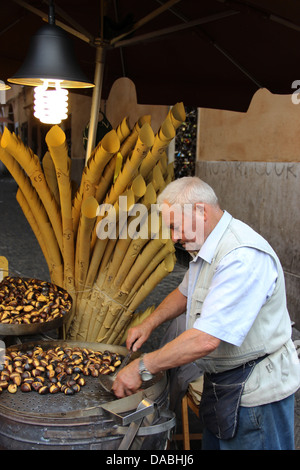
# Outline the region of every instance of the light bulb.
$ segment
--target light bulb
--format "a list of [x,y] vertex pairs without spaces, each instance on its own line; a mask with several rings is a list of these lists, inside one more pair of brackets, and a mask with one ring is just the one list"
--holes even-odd
[[[60,80],[43,80],[43,85],[34,88],[34,116],[38,118],[42,122],[48,124],[59,124],[63,120],[67,118],[68,104],[68,91],[60,87]],[[54,88],[51,84],[54,84]]]

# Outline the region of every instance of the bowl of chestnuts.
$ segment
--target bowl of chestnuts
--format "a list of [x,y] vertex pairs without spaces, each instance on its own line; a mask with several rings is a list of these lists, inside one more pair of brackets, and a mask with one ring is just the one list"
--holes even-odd
[[49,282],[35,279],[7,276],[0,283],[0,335],[22,335],[42,333],[47,330],[59,328],[66,320],[72,308],[72,299],[69,293],[62,288]]

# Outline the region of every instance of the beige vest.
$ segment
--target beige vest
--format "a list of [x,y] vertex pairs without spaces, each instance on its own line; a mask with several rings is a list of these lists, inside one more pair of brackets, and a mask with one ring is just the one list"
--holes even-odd
[[297,390],[300,384],[300,371],[298,358],[293,344],[291,340],[291,324],[286,305],[286,299],[284,275],[279,259],[268,243],[258,234],[245,224],[232,218],[218,245],[211,263],[204,261],[193,293],[192,298],[188,327],[192,328],[195,321],[201,314],[202,306],[206,296],[216,268],[224,256],[236,248],[244,246],[260,250],[272,256],[277,266],[278,277],[273,294],[262,307],[242,345],[238,347],[222,341],[217,349],[209,355],[196,361],[199,367],[208,372],[219,372],[227,370],[264,355],[270,355],[257,365],[247,382],[242,398],[242,406],[255,406],[284,398]]

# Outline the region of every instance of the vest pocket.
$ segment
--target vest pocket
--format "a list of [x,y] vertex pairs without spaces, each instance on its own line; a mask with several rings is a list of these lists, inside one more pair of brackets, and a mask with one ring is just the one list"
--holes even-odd
[[243,395],[246,395],[257,390],[260,384],[261,377],[260,370],[261,363],[265,361],[262,361],[262,362],[256,365],[253,371],[250,376],[247,380],[245,384]]
[[202,305],[208,293],[209,288],[199,287],[198,288],[197,287],[192,295],[192,299],[193,301]]
[[208,288],[199,287],[197,288],[196,288],[192,295],[191,307],[189,317],[188,324],[188,328],[192,328],[193,325],[196,320],[200,317],[202,309],[203,303],[208,293]]

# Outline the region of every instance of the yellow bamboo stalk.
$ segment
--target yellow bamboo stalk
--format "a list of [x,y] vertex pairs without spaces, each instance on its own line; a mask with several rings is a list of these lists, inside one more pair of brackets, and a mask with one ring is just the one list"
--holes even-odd
[[140,168],[140,172],[143,177],[147,180],[149,174],[153,169],[156,164],[163,155],[167,147],[171,141],[175,136],[175,129],[169,118],[167,117],[162,124],[159,130],[155,136],[154,142],[152,147],[143,161]]
[[96,341],[98,333],[100,330],[108,308],[109,307],[110,299],[107,295],[102,288],[102,280],[99,276],[95,282],[92,290],[92,294],[86,303],[86,306],[84,307],[84,311],[89,317],[89,321],[86,334],[86,339],[89,341]]
[[46,182],[38,157],[15,136],[11,134],[7,128],[5,127],[1,141],[1,146],[14,156],[14,157],[27,174],[40,197],[46,210],[54,230],[60,250],[62,250],[62,223],[59,208]]
[[105,313],[106,313],[105,317],[102,317],[102,322],[100,326],[100,328],[98,332],[95,331],[96,337],[98,342],[104,342],[109,334],[110,329],[114,327],[119,317],[119,315],[125,307],[124,307],[116,302],[112,299],[111,299],[108,304],[108,308],[105,309]]
[[121,344],[126,341],[127,334],[130,327],[135,326],[139,324],[151,314],[154,311],[155,307],[154,305],[141,312],[132,313],[129,311],[125,310],[119,314],[119,318],[115,321],[115,327],[110,329],[106,335],[105,340],[106,344]]
[[[149,277],[157,267],[169,253],[175,253],[175,249],[173,244],[171,240],[169,240],[166,245],[163,246],[153,257],[153,258],[145,268],[138,279],[136,280],[134,284],[129,291],[126,299],[125,304],[128,305],[136,294],[136,293]],[[121,290],[127,293],[127,287],[122,286]]]
[[133,149],[136,144],[139,134],[140,130],[143,125],[143,124],[148,123],[150,126],[151,120],[151,116],[149,115],[145,115],[138,119],[135,124],[131,132],[121,145],[120,152],[123,156],[123,160],[125,161],[130,153]]
[[74,313],[76,319],[73,323],[77,322],[77,326],[73,325],[73,330],[80,331],[81,327],[82,319],[80,308],[85,286],[85,282],[89,266],[90,252],[90,238],[95,221],[98,204],[95,198],[91,196],[84,200],[81,209],[82,214],[81,215],[76,244],[75,271],[76,301],[76,309]]
[[[138,256],[123,282],[120,289],[123,293],[129,294],[134,288],[138,280],[141,279],[140,286],[147,277],[144,277],[143,274],[145,271],[150,274],[165,257],[170,253],[175,252],[174,243],[170,240],[155,239],[149,241],[142,251]],[[139,286],[137,286],[135,290],[136,291]]]
[[132,181],[135,176],[138,169],[141,163],[148,152],[149,148],[153,145],[154,135],[150,125],[146,122],[140,129],[137,141],[133,151],[131,157],[127,159],[122,170],[111,189],[109,194],[105,200],[105,202],[111,204],[115,202],[120,195],[124,192],[127,187]]
[[166,184],[162,173],[161,168],[159,164],[156,164],[153,169],[151,181],[154,187],[155,191],[159,194],[165,188]]
[[155,310],[155,306],[154,305],[149,307],[144,311],[138,312],[136,313],[132,316],[127,316],[129,317],[129,321],[121,335],[117,338],[113,344],[117,344],[121,345],[125,343],[127,338],[128,330],[131,328],[140,324]]
[[95,197],[97,200],[100,205],[104,200],[106,195],[113,180],[114,172],[116,161],[116,155],[114,155],[110,161],[106,166],[102,176],[96,188],[96,192]]
[[[94,282],[105,250],[108,242],[108,238],[103,239],[97,238],[94,247],[90,262],[89,268],[87,276],[85,288],[90,289]],[[134,195],[132,190],[128,190],[123,195],[126,196],[127,206],[128,210],[134,203]],[[119,213],[118,208],[118,203],[115,203],[114,207],[116,213]],[[98,218],[96,223],[99,223]],[[101,222],[103,218],[99,221]]]
[[[149,148],[153,144],[154,134],[149,124],[145,122],[139,131],[135,146],[132,154],[130,158],[126,160],[123,169],[112,186],[104,201],[104,204],[114,204],[118,198],[126,189],[136,175],[136,173],[143,159]],[[92,241],[92,247],[94,247],[96,242],[96,234],[94,230]],[[96,198],[99,202],[98,192],[96,194]],[[98,217],[97,224],[100,220]],[[111,176],[110,171],[108,176]],[[100,188],[101,181],[99,185]]]
[[175,261],[173,254],[169,254],[157,267],[151,274],[133,298],[128,307],[129,311],[134,311],[144,301],[147,296],[156,286],[160,282],[174,269]]
[[94,226],[98,207],[98,203],[94,197],[90,196],[83,201],[81,208],[81,215],[76,244],[75,267],[75,282],[76,290],[82,290],[84,287],[89,264],[90,254],[90,241],[92,230]]
[[167,117],[163,122],[158,132],[155,137],[155,141],[152,149],[151,149],[141,165],[140,171],[143,177],[147,180],[149,174],[159,160],[164,157],[165,151],[167,147],[171,141],[175,136],[176,131],[181,124],[185,121],[186,117],[185,111],[182,101],[173,106],[168,113]]
[[[104,204],[115,204],[118,198],[126,189],[136,175],[136,173],[145,155],[147,154],[148,150],[153,143],[154,135],[152,130],[149,124],[145,123],[140,129],[137,141],[133,151],[131,157],[127,159],[124,165],[123,169],[112,186],[109,192],[104,201]],[[92,246],[94,247],[96,243],[96,233],[94,232],[92,239]],[[98,218],[97,223],[102,219]]]
[[30,180],[14,157],[11,155],[0,146],[0,159],[4,164],[15,180],[25,197],[34,217],[38,222],[40,231],[42,235],[44,242],[47,246],[47,249],[50,261],[51,268],[49,269],[50,273],[51,281],[59,286],[63,287],[63,268],[60,250],[50,221],[43,205],[36,191],[32,185]]
[[98,185],[104,170],[107,164],[115,154],[119,151],[120,145],[120,141],[116,131],[113,129],[107,133],[99,143],[84,168],[81,181],[80,186],[76,194],[73,206],[74,229],[76,233],[78,227],[80,214],[79,205],[86,197],[92,196],[96,196],[97,186]]
[[19,204],[21,209],[29,224],[36,238],[41,249],[47,264],[50,274],[51,268],[52,270],[51,264],[51,260],[50,260],[47,248],[47,244],[43,238],[43,237],[38,224],[28,203],[25,196],[19,187],[16,194],[16,199]]
[[149,221],[150,217],[149,216],[145,222],[148,229],[148,234],[149,234],[147,238],[139,238],[130,240],[129,246],[123,258],[119,268],[114,278],[113,284],[115,288],[119,289],[126,277],[129,271],[136,259],[142,249],[147,243],[150,237],[150,225]]
[[174,162],[172,162],[168,164],[167,173],[167,177],[165,179],[166,185],[170,183],[174,180],[175,176],[174,171]]
[[182,123],[186,120],[186,115],[184,106],[182,102],[179,102],[174,105],[169,111],[168,116],[176,130],[177,129],[178,129]]
[[168,160],[168,156],[166,152],[164,151],[159,161],[158,160],[158,164],[160,168],[161,172],[163,176],[163,178],[166,178],[167,174]]
[[129,124],[129,117],[125,117],[117,127],[116,130],[116,131],[121,144],[129,135],[130,135],[131,131]]
[[59,190],[63,237],[63,249],[64,271],[64,287],[72,296],[75,301],[75,280],[74,263],[75,259],[74,246],[74,235],[72,217],[72,197],[70,173],[71,161],[68,155],[68,151],[65,134],[59,126],[55,125],[48,132],[45,139],[52,159],[55,166]]
[[[120,230],[119,224],[117,224],[117,231],[119,234],[119,239],[115,238],[116,239],[110,239],[107,244],[105,252],[100,265],[99,272],[103,272],[107,265],[110,260],[114,250],[117,243],[121,242],[121,241],[125,243],[127,239],[127,229],[130,224],[137,216],[129,216],[126,226],[123,230]],[[135,197],[135,202],[139,201],[143,197],[146,195],[147,189],[145,182],[141,175],[138,175],[132,182],[131,188]],[[119,246],[115,251],[115,253],[119,253]],[[125,251],[121,247],[121,251]]]
[[59,207],[60,203],[59,190],[58,185],[55,167],[55,166],[48,150],[44,156],[42,160],[42,165],[46,181]]

